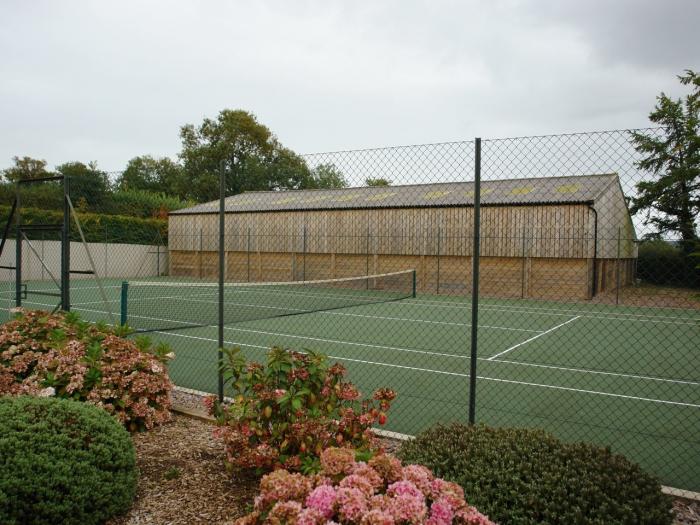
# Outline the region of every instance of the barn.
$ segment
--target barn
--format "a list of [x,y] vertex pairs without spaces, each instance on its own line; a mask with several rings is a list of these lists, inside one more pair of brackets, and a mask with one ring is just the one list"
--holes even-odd
[[[226,280],[234,282],[311,280],[379,274],[415,268],[418,293],[461,294],[470,293],[473,246],[474,182],[457,182],[413,185],[289,191],[248,192],[226,198],[225,258]],[[592,175],[482,181],[481,189],[480,291],[484,295],[519,298],[588,299],[628,284],[633,280],[637,249],[635,231],[617,174]],[[218,200],[169,213],[169,275],[211,280],[217,276]]]

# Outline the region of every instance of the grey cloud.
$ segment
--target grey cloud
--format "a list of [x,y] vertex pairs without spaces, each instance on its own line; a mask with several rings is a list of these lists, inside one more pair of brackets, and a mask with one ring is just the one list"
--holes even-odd
[[71,160],[97,160],[104,169],[122,169],[129,158],[141,154],[176,156],[179,149],[179,125],[198,122],[226,107],[249,109],[275,132],[283,143],[300,152],[499,136],[642,126],[658,92],[679,90],[674,76],[697,59],[694,25],[700,3],[693,0],[649,1],[426,1],[351,2],[310,0],[303,2],[263,1],[259,2],[129,1],[114,3],[82,1],[63,3],[46,1],[1,3],[0,14],[0,167],[9,164],[13,154],[46,158],[52,165]]

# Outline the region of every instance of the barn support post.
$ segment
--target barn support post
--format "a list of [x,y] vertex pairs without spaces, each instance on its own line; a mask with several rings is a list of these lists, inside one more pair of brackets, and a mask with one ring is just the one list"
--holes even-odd
[[304,224],[302,234],[302,281],[306,281],[306,262],[307,240],[307,230]]
[[440,294],[440,265],[441,243],[441,229],[439,226],[437,229],[436,264],[436,294]]
[[198,263],[198,271],[199,279],[203,279],[203,230],[200,226],[199,233],[199,240]]
[[247,281],[250,282],[250,259],[251,237],[251,230],[249,226],[247,229],[247,239],[246,246],[247,262],[246,266],[247,268]]
[[366,262],[365,275],[369,275],[369,270],[370,248],[370,231],[369,222],[366,229],[366,244],[365,248],[366,256]]
[[527,269],[526,250],[526,233],[524,225],[521,230],[522,241],[521,252],[522,265],[521,272],[521,298],[525,299],[526,287],[526,273]]
[[621,280],[620,269],[621,247],[621,229],[622,228],[618,227],[617,246],[616,269],[616,305],[619,305],[620,293]]
[[471,324],[471,341],[469,387],[469,412],[468,416],[470,425],[475,424],[476,394],[477,359],[478,329],[478,310],[479,276],[480,236],[480,209],[481,163],[481,138],[475,138],[475,152],[474,209],[472,268],[472,301]]

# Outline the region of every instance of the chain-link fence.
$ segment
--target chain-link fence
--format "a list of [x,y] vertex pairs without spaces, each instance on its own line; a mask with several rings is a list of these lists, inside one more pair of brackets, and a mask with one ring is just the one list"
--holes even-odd
[[[411,435],[437,422],[468,421],[471,406],[476,423],[545,428],[564,440],[596,442],[626,455],[673,487],[700,491],[700,283],[694,241],[672,230],[659,235],[654,219],[682,212],[687,198],[699,198],[679,180],[649,189],[660,176],[641,170],[631,130],[491,140],[458,142],[305,155],[317,189],[244,193],[226,198],[224,242],[224,338],[226,346],[240,346],[249,358],[260,361],[271,345],[322,351],[347,367],[349,378],[366,393],[385,385],[398,391],[386,429]],[[124,265],[124,272],[104,273],[110,303],[129,324],[171,344],[177,353],[169,371],[178,386],[216,393],[219,250],[218,201],[170,213],[167,255],[154,248],[161,261],[135,276],[126,270],[129,256],[124,249],[105,256],[105,264]],[[73,308],[92,320],[105,310],[86,280],[73,280]],[[635,132],[662,139],[664,130],[646,128]]]

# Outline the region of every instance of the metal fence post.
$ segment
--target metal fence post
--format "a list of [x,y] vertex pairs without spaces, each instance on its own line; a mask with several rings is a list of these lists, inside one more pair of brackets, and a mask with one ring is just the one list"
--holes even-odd
[[475,183],[474,196],[474,229],[472,263],[472,304],[471,327],[471,342],[469,388],[469,424],[475,424],[477,357],[478,323],[479,268],[480,242],[480,202],[481,168],[481,138],[475,138]]
[[225,238],[225,194],[226,190],[225,177],[225,161],[222,160],[220,164],[220,188],[219,211],[218,280],[218,396],[219,402],[223,402],[224,398],[223,363],[224,331],[224,284],[225,248],[224,244]]
[[120,324],[123,326],[127,324],[128,316],[128,282],[124,280],[121,284],[120,305]]

